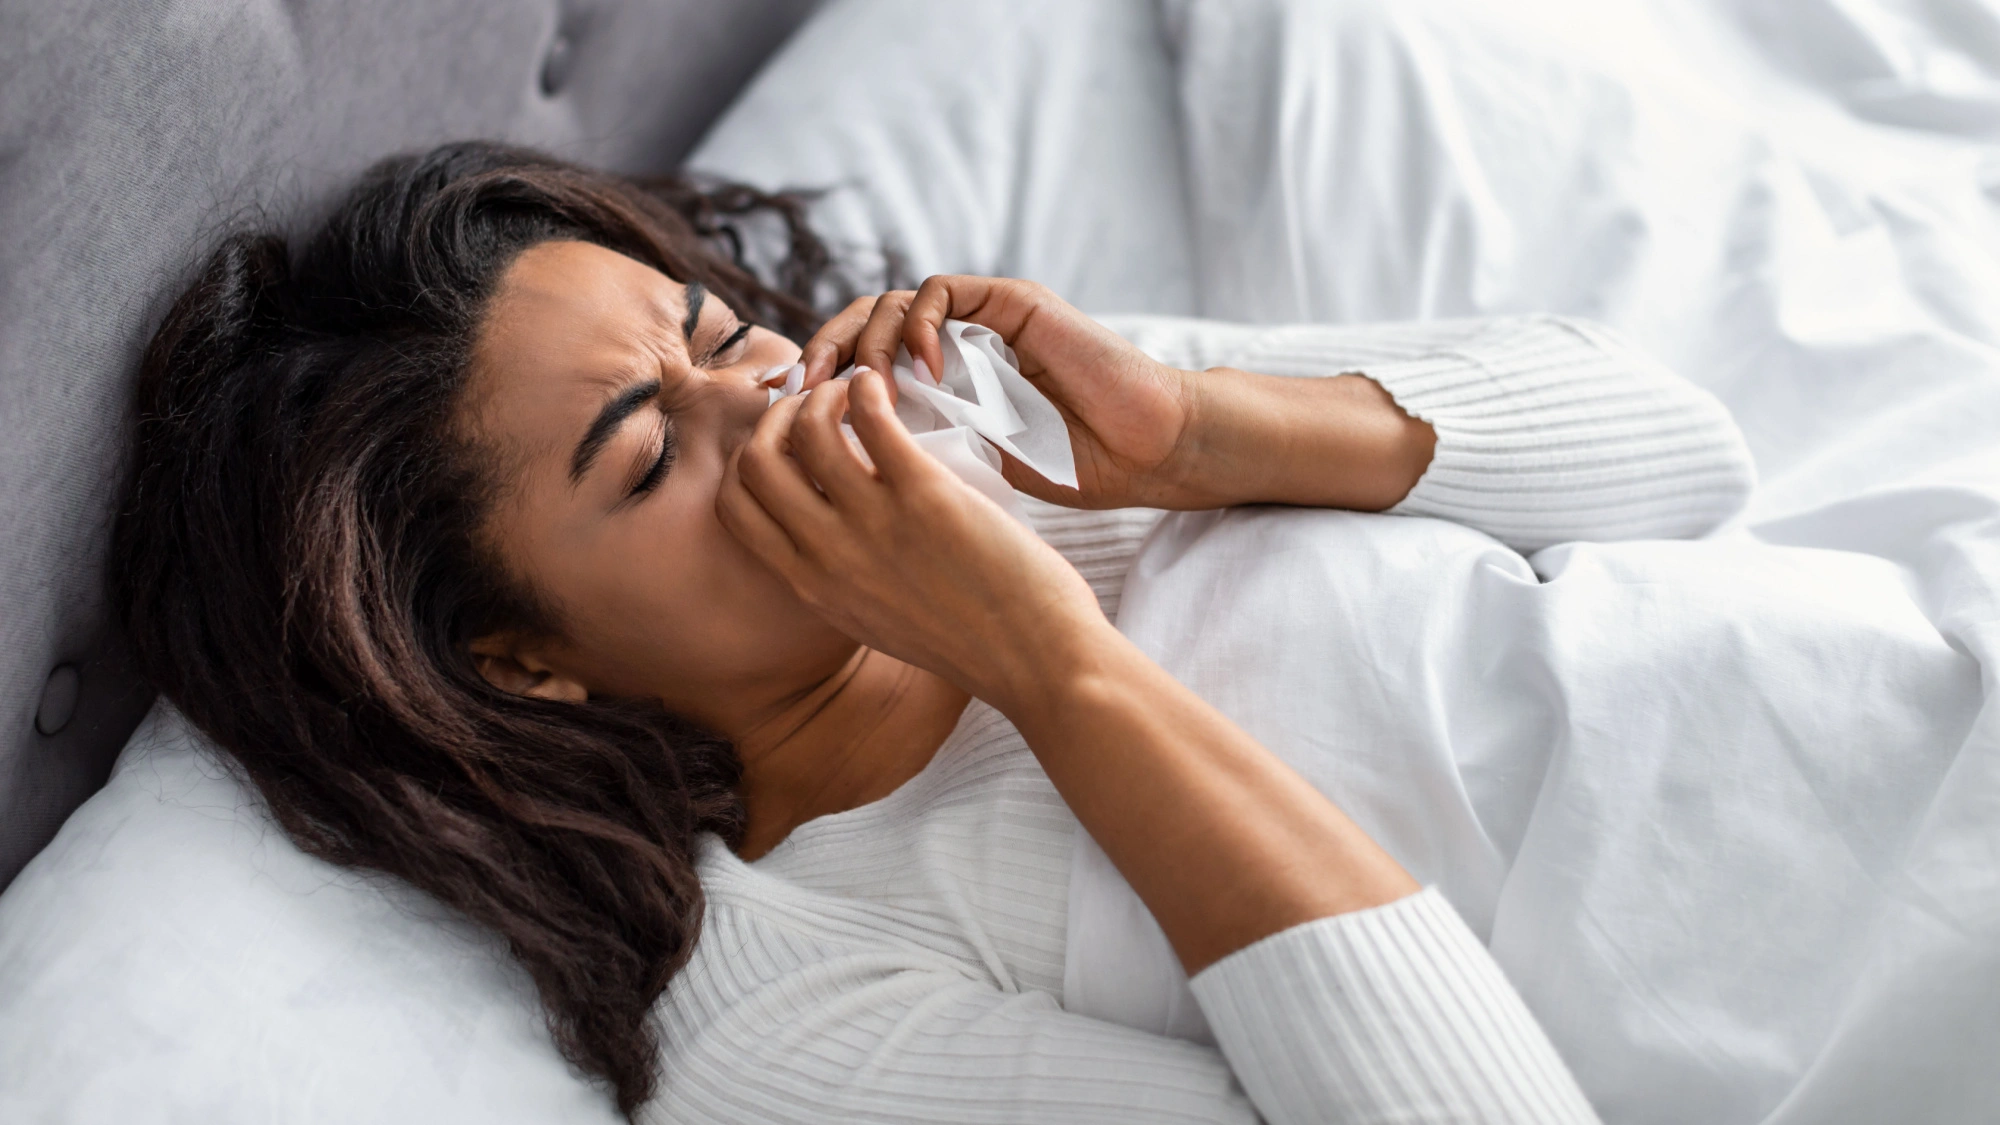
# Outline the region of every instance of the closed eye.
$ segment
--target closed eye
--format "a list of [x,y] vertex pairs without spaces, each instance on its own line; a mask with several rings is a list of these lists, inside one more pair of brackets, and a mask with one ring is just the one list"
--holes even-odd
[[751,330],[751,324],[743,323],[738,326],[736,330],[713,349],[707,356],[702,366],[709,366],[717,359],[731,351],[736,345],[744,341]]
[[671,468],[677,451],[676,437],[671,417],[662,417],[660,450],[656,458],[628,493],[628,499],[635,499],[652,491],[664,478]]

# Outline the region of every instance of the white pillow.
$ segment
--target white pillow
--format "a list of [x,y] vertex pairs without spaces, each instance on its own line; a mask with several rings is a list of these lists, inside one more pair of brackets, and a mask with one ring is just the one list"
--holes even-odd
[[1090,313],[1196,314],[1196,276],[1183,176],[1176,75],[1159,7],[1150,0],[1015,0],[1002,4],[938,4],[931,0],[834,0],[817,13],[695,149],[690,168],[770,189],[796,187],[829,189],[814,211],[815,227],[861,259],[886,243],[902,255],[914,281],[932,273],[975,273],[1037,279]]
[[547,1032],[533,987],[499,942],[399,881],[341,870],[301,853],[280,833],[258,797],[169,706],[158,703],[128,743],[106,787],[85,803],[0,900],[0,1122],[439,1122],[622,1122],[610,1100],[563,1062]]

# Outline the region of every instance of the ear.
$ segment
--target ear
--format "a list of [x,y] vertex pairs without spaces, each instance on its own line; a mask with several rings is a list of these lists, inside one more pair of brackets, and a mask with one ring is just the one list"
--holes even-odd
[[559,702],[581,703],[589,698],[588,690],[580,681],[555,670],[530,646],[523,644],[520,638],[496,635],[473,641],[469,648],[479,672],[492,685],[509,693]]

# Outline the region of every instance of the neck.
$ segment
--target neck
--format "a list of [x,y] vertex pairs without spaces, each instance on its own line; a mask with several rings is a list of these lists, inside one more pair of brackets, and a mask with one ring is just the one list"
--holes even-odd
[[806,692],[786,702],[734,739],[745,768],[741,791],[747,813],[747,830],[738,854],[749,860],[762,856],[807,820],[851,809],[886,796],[925,767],[955,725],[970,696],[934,674],[862,646],[836,672]]

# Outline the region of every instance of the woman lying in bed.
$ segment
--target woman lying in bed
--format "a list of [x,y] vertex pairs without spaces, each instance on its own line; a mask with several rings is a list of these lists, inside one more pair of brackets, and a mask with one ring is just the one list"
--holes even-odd
[[[1274,503],[1449,515],[1525,547],[1564,538],[1697,534],[1736,508],[1749,479],[1733,426],[1714,402],[1585,327],[1550,321],[1385,329],[1382,368],[1351,375],[1301,342],[1287,379],[1204,365],[1241,329],[1152,321],[1153,357],[1029,283],[957,277],[854,303],[821,326],[810,309],[827,257],[786,199],[625,181],[477,143],[382,165],[295,255],[269,236],[231,239],[170,312],[145,361],[134,471],[118,531],[123,618],[156,685],[243,766],[294,840],[317,856],[399,875],[502,934],[537,984],[559,1047],[631,1112],[664,1120],[1585,1121],[1594,1115],[1528,1012],[1448,903],[1418,885],[1327,798],[1133,648],[1105,616],[1149,513],[1064,511]],[[947,317],[995,329],[1068,420],[1080,488],[1060,490],[1013,463],[1008,479],[1042,500],[1040,538],[928,458],[896,420],[887,370],[900,343],[938,370],[937,331]],[[1220,1050],[1103,1023],[1061,1009],[1068,863],[1079,821],[1138,892],[1179,954]],[[787,220],[792,250],[771,287],[731,260],[720,223],[764,210]],[[771,404],[764,373],[803,358],[807,392]]]

